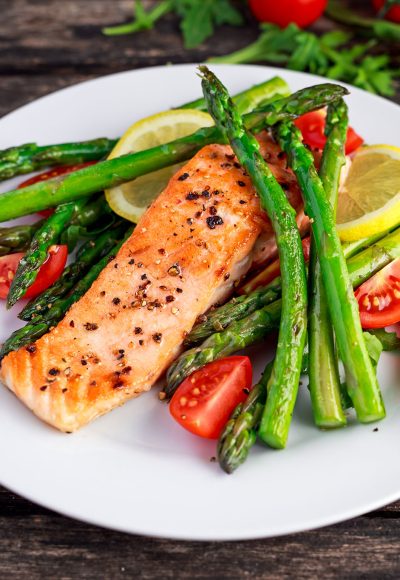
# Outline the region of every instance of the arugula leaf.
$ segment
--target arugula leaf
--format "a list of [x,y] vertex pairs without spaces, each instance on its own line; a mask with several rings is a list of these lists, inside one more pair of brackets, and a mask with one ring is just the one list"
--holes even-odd
[[181,24],[181,29],[183,33],[185,48],[191,49],[197,46],[213,34],[215,26],[224,24],[239,25],[243,22],[242,16],[231,4],[229,0],[175,0],[175,9],[182,19]]
[[156,21],[169,12],[174,12],[182,18],[180,26],[183,33],[185,48],[195,48],[214,33],[215,27],[223,24],[238,25],[242,24],[243,20],[241,13],[232,5],[230,0],[162,0],[152,10],[146,11],[141,0],[135,0],[134,7],[134,18],[132,22],[127,24],[103,29],[103,33],[110,36],[134,33],[143,30],[153,28]]
[[384,351],[396,351],[400,352],[400,339],[395,332],[388,331],[383,328],[381,329],[371,329],[368,331],[370,335],[374,335],[378,338],[382,345]]

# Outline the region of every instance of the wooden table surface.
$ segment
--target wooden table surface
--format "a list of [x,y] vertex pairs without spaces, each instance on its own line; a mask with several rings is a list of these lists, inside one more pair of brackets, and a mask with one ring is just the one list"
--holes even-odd
[[[356,519],[323,529],[275,539],[226,543],[181,542],[132,536],[99,528],[69,519],[37,506],[0,487],[0,578],[97,578],[288,578],[400,578],[400,502]],[[189,52],[183,50],[176,19],[169,16],[153,31],[132,37],[105,38],[99,33],[102,26],[127,20],[132,10],[132,0],[0,0],[0,116],[47,93],[84,80],[119,71],[159,64],[200,61],[214,54],[223,54],[241,47],[257,37],[257,27],[251,20],[240,31],[224,28],[217,39],[210,40],[200,48]],[[317,26],[321,31],[333,26],[323,18]],[[353,0],[354,5],[362,6],[365,0]]]

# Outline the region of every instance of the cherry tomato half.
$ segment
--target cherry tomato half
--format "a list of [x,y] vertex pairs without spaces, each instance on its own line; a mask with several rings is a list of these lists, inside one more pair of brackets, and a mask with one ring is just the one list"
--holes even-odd
[[[395,22],[400,23],[400,6],[393,6],[387,13],[384,18]],[[373,7],[374,7],[377,12],[382,8],[385,2],[385,0],[372,0]]]
[[252,386],[252,368],[250,360],[247,356],[231,356],[208,364],[185,379],[178,388],[171,400],[170,407],[170,413],[179,424],[189,431],[204,438],[217,439],[235,407],[244,400]]
[[398,258],[377,273],[364,283],[355,291],[355,295],[358,302],[360,313],[360,317],[363,328],[382,328],[396,323],[400,321],[400,258]]
[[257,19],[262,22],[268,22],[276,24],[284,28],[291,23],[295,23],[300,27],[307,27],[319,18],[324,11],[327,5],[327,0],[282,0],[278,1],[274,0],[249,0],[249,5],[251,10]]
[[[302,115],[294,122],[301,132],[305,143],[312,148],[324,149],[326,141],[326,137],[324,133],[325,125],[325,113],[322,111],[315,111]],[[349,127],[347,134],[345,153],[350,154],[363,144],[364,140],[355,132],[353,128]]]
[[[19,184],[18,189],[20,189],[37,183],[42,181],[46,181],[50,179],[58,177],[62,175],[77,171],[91,165],[97,163],[97,161],[92,161],[70,166],[60,166],[50,170],[41,173],[30,178]],[[50,216],[55,211],[52,209],[47,209],[37,212],[41,215],[46,218]]]
[[[60,276],[66,264],[68,253],[68,247],[65,245],[54,245],[49,248],[48,257],[41,267],[35,280],[25,293],[24,298],[34,298],[54,283]],[[15,253],[0,257],[0,299],[6,299],[13,279],[18,267],[20,261],[25,253]]]

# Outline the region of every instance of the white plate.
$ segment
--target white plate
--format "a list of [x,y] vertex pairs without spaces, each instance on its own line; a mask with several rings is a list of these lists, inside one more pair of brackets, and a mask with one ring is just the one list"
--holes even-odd
[[[215,444],[195,437],[182,430],[170,417],[167,408],[158,401],[156,392],[150,392],[116,410],[73,435],[64,435],[41,423],[5,388],[0,389],[0,480],[3,485],[42,505],[78,519],[127,532],[182,539],[217,540],[245,539],[285,534],[334,523],[381,506],[400,497],[400,400],[399,357],[384,355],[378,368],[387,408],[387,419],[377,425],[363,426],[355,423],[340,431],[320,432],[313,425],[307,388],[301,387],[287,449],[279,452],[256,446],[247,462],[232,477],[225,474],[209,459],[215,455]],[[35,140],[42,144],[121,134],[128,125],[142,117],[198,97],[200,93],[200,84],[194,64],[146,69],[113,75],[62,90],[19,109],[0,121],[0,148]],[[399,144],[400,108],[390,102],[353,88],[349,101],[352,125],[370,142]],[[320,78],[304,74],[256,66],[212,66],[233,93],[280,73],[294,90],[320,82]],[[0,342],[17,326],[15,311],[7,313],[1,305],[0,318]],[[265,362],[265,346],[253,351],[257,377]]]

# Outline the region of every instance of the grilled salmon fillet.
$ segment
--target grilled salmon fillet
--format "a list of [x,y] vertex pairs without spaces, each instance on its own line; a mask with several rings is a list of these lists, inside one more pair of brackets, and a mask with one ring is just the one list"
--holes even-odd
[[[173,177],[166,188],[145,213],[131,236],[82,298],[70,308],[65,317],[57,326],[34,343],[9,354],[2,361],[0,378],[39,418],[62,431],[71,432],[144,391],[148,391],[179,352],[184,338],[200,315],[214,303],[227,297],[237,282],[265,250],[262,240],[271,239],[271,227],[248,176],[239,165],[230,148],[222,145],[212,145],[204,148]],[[292,206],[300,207],[302,201],[293,176],[287,169],[276,145],[265,134],[260,140],[264,155],[278,179],[283,182]]]

